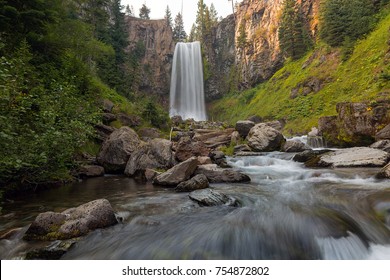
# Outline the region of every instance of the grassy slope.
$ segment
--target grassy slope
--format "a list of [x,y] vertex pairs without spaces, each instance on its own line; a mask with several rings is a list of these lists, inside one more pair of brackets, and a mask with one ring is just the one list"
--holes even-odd
[[[250,116],[257,115],[271,119],[287,119],[287,124],[284,133],[291,134],[307,132],[312,126],[316,126],[319,117],[336,114],[336,103],[344,101],[375,101],[379,93],[390,92],[390,82],[388,78],[390,74],[390,58],[385,56],[389,49],[388,42],[390,38],[390,13],[380,21],[375,30],[367,38],[357,42],[353,55],[345,62],[341,62],[338,49],[332,49],[328,46],[320,45],[313,51],[298,61],[287,61],[284,67],[274,74],[270,80],[253,88],[238,94],[231,94],[209,105],[210,114],[213,118],[233,123],[240,119],[245,119]],[[318,92],[305,96],[301,94],[295,99],[290,98],[291,90],[299,83],[304,81],[313,76],[326,81],[324,87]],[[302,65],[311,57],[315,57],[308,67],[302,70]],[[387,74],[387,79],[382,78],[383,73]]]

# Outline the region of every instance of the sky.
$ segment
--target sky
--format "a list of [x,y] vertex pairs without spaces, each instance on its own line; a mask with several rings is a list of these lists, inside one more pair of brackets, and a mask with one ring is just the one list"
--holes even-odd
[[[135,15],[138,16],[140,7],[145,3],[147,7],[151,8],[150,19],[160,19],[164,18],[165,10],[168,4],[171,11],[173,22],[177,13],[181,11],[182,1],[183,3],[183,16],[186,33],[189,34],[192,25],[195,21],[197,9],[198,0],[122,0],[122,5],[126,6],[128,4],[131,6],[133,6]],[[227,0],[204,0],[205,4],[210,7],[210,4],[213,3],[218,13],[218,17],[225,17],[230,14],[232,14],[232,6],[231,1]],[[233,0],[236,2],[240,2],[243,0]]]

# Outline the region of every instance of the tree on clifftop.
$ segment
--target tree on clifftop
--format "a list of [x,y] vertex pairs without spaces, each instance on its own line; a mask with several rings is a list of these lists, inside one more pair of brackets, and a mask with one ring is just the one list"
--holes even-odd
[[147,7],[144,3],[140,9],[139,16],[142,19],[150,19],[150,16],[149,15],[151,11],[150,8]]
[[173,37],[176,42],[183,42],[186,40],[187,36],[187,35],[184,29],[184,24],[182,16],[180,12],[179,12],[175,18],[175,25],[173,31]]
[[165,15],[164,18],[166,21],[168,26],[172,27],[172,17],[170,9],[168,5],[167,6],[165,11]]

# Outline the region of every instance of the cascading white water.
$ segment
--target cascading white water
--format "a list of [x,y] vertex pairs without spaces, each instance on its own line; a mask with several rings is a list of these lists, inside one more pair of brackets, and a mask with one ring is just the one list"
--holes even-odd
[[205,107],[202,62],[200,42],[193,42],[191,43],[177,43],[174,54],[172,69],[170,92],[170,117],[178,115],[185,119],[190,119],[191,118],[197,121],[203,121],[207,119]]

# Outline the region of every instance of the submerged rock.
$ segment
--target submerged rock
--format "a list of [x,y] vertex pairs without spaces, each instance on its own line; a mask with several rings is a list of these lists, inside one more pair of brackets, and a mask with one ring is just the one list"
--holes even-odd
[[325,167],[382,167],[387,164],[390,159],[390,154],[380,150],[364,147],[358,147],[354,148],[351,148],[330,152],[320,156],[320,158],[318,162],[318,166]]
[[192,178],[179,184],[175,189],[176,192],[188,192],[200,189],[204,189],[209,187],[209,183],[207,178],[206,176],[202,174],[198,174]]
[[330,152],[332,150],[307,150],[297,154],[293,157],[293,161],[304,163],[308,167],[315,167],[317,164],[320,158],[319,156],[326,153]]
[[244,174],[237,171],[235,171],[231,169],[224,169],[219,167],[215,164],[206,164],[208,165],[204,165],[198,166],[198,167],[195,172],[195,174],[202,174],[206,176],[209,182],[214,183],[231,182],[229,183],[236,182],[250,182],[250,177]]
[[128,127],[121,127],[121,128],[112,132],[107,140],[103,144],[97,158],[98,162],[104,167],[106,173],[121,173],[124,171],[129,158],[132,153],[137,150],[141,142],[138,136],[135,131]]
[[68,209],[61,213],[47,212],[39,214],[35,220],[28,229],[25,234],[24,239],[29,240],[47,240],[68,239],[84,235],[90,231],[99,228],[104,228],[116,224],[117,222],[114,212],[108,200],[104,199],[98,199],[79,206],[75,208]]
[[226,195],[210,189],[205,189],[203,190],[197,190],[190,193],[189,196],[190,199],[197,202],[200,206],[217,206],[222,205],[235,206],[239,206],[239,204],[237,200]]
[[31,251],[27,252],[25,259],[28,260],[58,260],[76,244],[77,240],[75,239],[70,239],[72,240],[60,241],[56,241],[51,244],[50,245],[43,248],[35,249]]
[[247,137],[249,147],[253,150],[259,152],[264,152],[280,150],[285,141],[283,135],[277,130],[264,123],[261,123],[254,126],[250,131]]
[[77,172],[79,177],[96,177],[103,176],[104,174],[104,169],[102,166],[94,165],[84,165],[79,168],[78,172]]
[[157,176],[153,181],[154,184],[169,186],[175,186],[182,182],[186,181],[187,180],[192,176],[196,169],[199,164],[199,163],[196,157],[191,157],[185,161],[178,164],[173,167],[165,172]]

